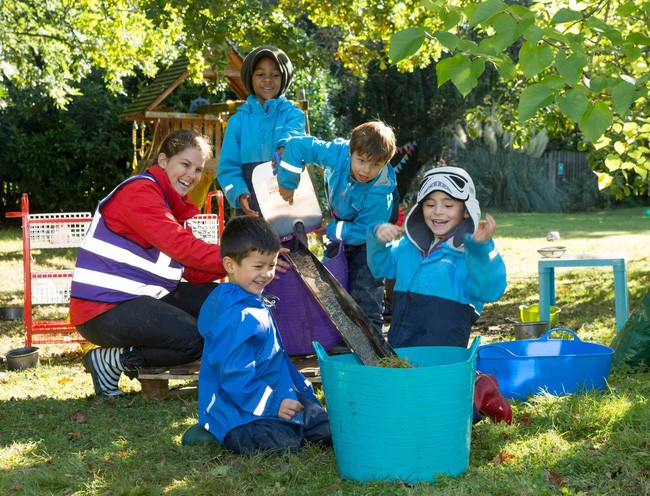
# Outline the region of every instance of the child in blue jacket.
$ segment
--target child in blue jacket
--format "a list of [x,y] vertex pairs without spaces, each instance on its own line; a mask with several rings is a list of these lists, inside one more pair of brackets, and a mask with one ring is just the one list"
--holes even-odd
[[[367,233],[368,262],[374,276],[395,279],[392,320],[387,339],[393,347],[432,346],[449,346],[468,347],[471,327],[478,318],[485,303],[498,300],[506,289],[506,268],[492,238],[496,225],[493,217],[487,213],[483,221],[473,182],[465,170],[457,167],[439,167],[428,171],[421,182],[417,197],[417,204],[410,210],[403,227],[387,223],[377,225]],[[475,391],[485,397],[485,387],[491,389],[486,399],[478,402],[477,409],[497,420],[511,421],[511,407],[498,391],[493,377],[483,376]],[[392,243],[402,232],[406,234],[399,242]]]
[[293,77],[293,69],[290,60],[283,51],[273,46],[260,46],[245,56],[241,70],[241,80],[250,94],[234,115],[229,118],[221,148],[217,177],[219,184],[231,206],[240,214],[259,216],[259,205],[253,190],[251,178],[254,168],[260,164],[271,160],[277,146],[282,146],[289,137],[304,135],[306,128],[306,115],[284,95]]
[[207,298],[200,311],[198,322],[199,330],[205,341],[199,377],[199,428],[212,434],[225,448],[236,453],[251,454],[262,452],[296,452],[305,441],[331,445],[328,417],[315,395],[311,384],[295,367],[285,351],[271,311],[274,302],[262,293],[265,287],[274,277],[278,254],[281,247],[279,238],[271,226],[263,219],[249,216],[240,216],[232,219],[224,229],[221,241],[221,250],[224,267],[228,274],[229,282],[220,284]]
[[306,164],[314,164],[324,171],[325,190],[332,217],[325,227],[325,234],[331,242],[326,251],[326,258],[333,258],[338,252],[339,242],[344,243],[349,270],[349,293],[380,330],[383,323],[383,312],[384,280],[373,276],[368,267],[366,256],[366,232],[371,226],[388,221],[397,214],[396,185],[395,172],[389,162],[396,150],[394,133],[390,127],[378,120],[359,125],[353,130],[350,140],[338,138],[329,143],[312,137],[293,137],[286,141],[278,171],[279,192],[285,200],[292,204],[294,191],[300,182],[300,175]]

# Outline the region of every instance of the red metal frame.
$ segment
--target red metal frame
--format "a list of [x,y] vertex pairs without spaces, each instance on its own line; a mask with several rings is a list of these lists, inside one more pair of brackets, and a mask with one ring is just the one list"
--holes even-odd
[[31,346],[35,344],[64,344],[85,342],[85,340],[67,320],[39,320],[34,317],[32,279],[50,279],[71,277],[72,270],[51,271],[43,271],[33,270],[32,262],[30,228],[35,225],[42,224],[86,223],[90,224],[92,216],[86,213],[62,214],[56,218],[43,218],[39,215],[29,215],[29,199],[26,193],[21,197],[21,212],[7,212],[5,217],[12,218],[21,217],[22,221],[24,297],[23,296],[25,341],[26,346]]
[[[34,301],[33,282],[41,280],[60,281],[67,278],[71,281],[72,270],[39,270],[34,268],[32,264],[32,248],[30,230],[39,225],[75,224],[77,226],[81,224],[90,224],[92,220],[92,214],[85,212],[81,212],[62,214],[29,214],[29,194],[23,193],[21,200],[21,212],[6,212],[6,218],[21,218],[23,243],[24,319],[25,341],[26,347],[38,344],[61,344],[82,343],[86,341],[67,320],[37,320],[34,316]],[[215,240],[213,232],[202,233],[214,241],[219,242],[224,226],[224,207],[223,194],[220,190],[208,193],[207,200],[206,214],[199,214],[192,219],[199,223],[207,223],[212,220],[217,219],[217,235]],[[71,237],[59,247],[78,247],[81,241]],[[217,200],[218,214],[212,214],[212,200],[215,196]],[[60,304],[66,304],[69,293],[69,285],[66,280],[61,286],[65,285],[68,293],[63,297],[66,301]],[[196,230],[197,237],[201,237],[201,232]],[[47,249],[47,246],[42,246],[41,249]]]
[[212,199],[216,197],[217,198],[218,214],[220,228],[219,237],[220,239],[221,231],[223,231],[224,217],[224,206],[223,191],[219,190],[208,192],[206,199],[206,214],[212,214]]

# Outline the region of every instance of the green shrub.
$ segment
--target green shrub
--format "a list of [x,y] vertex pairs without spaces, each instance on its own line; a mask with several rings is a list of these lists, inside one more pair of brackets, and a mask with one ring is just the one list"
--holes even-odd
[[131,124],[119,119],[119,113],[125,107],[128,97],[110,95],[103,85],[102,79],[97,73],[79,84],[84,95],[76,97],[65,111],[55,107],[53,102],[31,89],[12,90],[10,97],[11,105],[0,111],[0,139],[3,145],[0,149],[0,175],[3,184],[2,193],[3,209],[7,211],[20,210],[20,195],[27,192],[30,197],[30,209],[34,212],[89,211],[95,208],[96,204],[130,173],[129,165],[133,153],[131,142]]
[[554,187],[551,177],[545,172],[541,160],[516,151],[508,150],[501,150],[495,154],[490,154],[486,147],[472,143],[468,143],[466,150],[459,150],[457,158],[457,165],[467,170],[473,179],[477,190],[477,196],[483,209],[495,209],[511,212],[558,212],[563,210],[563,206],[566,200],[564,192]]

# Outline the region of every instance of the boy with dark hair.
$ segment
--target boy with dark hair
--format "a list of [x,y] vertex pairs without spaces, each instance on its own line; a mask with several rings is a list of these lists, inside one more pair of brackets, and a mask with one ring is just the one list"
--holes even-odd
[[312,137],[293,137],[286,141],[286,146],[277,150],[282,154],[281,162],[277,156],[275,160],[279,164],[278,181],[282,197],[291,204],[293,200],[293,193],[300,181],[300,175],[306,164],[314,164],[324,171],[325,189],[332,219],[327,223],[324,232],[331,243],[326,248],[325,258],[333,258],[338,252],[340,242],[344,243],[349,269],[349,293],[380,330],[383,323],[383,311],[384,279],[375,279],[368,267],[366,259],[366,233],[369,227],[396,218],[397,210],[396,185],[396,175],[389,162],[396,150],[394,133],[390,127],[378,120],[359,125],[353,130],[350,140],[338,138],[329,143]]
[[281,248],[279,237],[267,221],[257,217],[242,216],[233,218],[226,226],[220,239],[224,267],[228,274],[229,282],[220,284],[207,298],[199,313],[198,328],[205,341],[199,377],[199,423],[184,434],[183,444],[198,444],[214,438],[230,451],[245,454],[264,452],[296,452],[305,441],[331,445],[330,429],[327,415],[314,394],[311,384],[295,367],[285,351],[271,311],[274,301],[263,293],[265,286],[274,278],[278,255]]

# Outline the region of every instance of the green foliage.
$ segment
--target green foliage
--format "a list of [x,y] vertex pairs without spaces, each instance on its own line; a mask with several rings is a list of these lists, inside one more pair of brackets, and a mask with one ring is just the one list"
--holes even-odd
[[569,212],[584,212],[596,209],[610,208],[618,203],[612,194],[605,191],[601,191],[598,187],[598,177],[592,172],[584,172],[568,180],[557,180],[556,186],[564,199],[563,206],[563,210]]
[[565,201],[563,193],[556,189],[551,179],[545,171],[540,160],[517,151],[509,150],[503,150],[491,155],[482,145],[469,144],[466,150],[459,150],[457,159],[458,166],[466,169],[471,176],[477,189],[477,197],[484,211],[500,210],[510,212],[562,212]]
[[68,104],[71,96],[79,94],[78,83],[95,69],[103,71],[105,83],[114,94],[124,92],[124,79],[140,74],[151,77],[157,73],[159,67],[169,65],[182,53],[188,56],[193,79],[198,80],[205,68],[223,69],[228,61],[226,48],[230,40],[239,41],[244,52],[258,45],[272,43],[284,47],[294,61],[318,60],[312,43],[295,21],[302,13],[296,10],[287,16],[277,6],[262,0],[237,0],[229,2],[179,2],[112,0],[105,2],[82,0],[70,3],[63,0],[8,0],[0,3],[0,51],[3,63],[0,67],[0,88],[15,86],[19,88],[36,87],[63,108]]
[[453,164],[464,168],[470,173],[477,189],[477,196],[484,211],[499,210],[505,212],[565,212],[586,211],[614,206],[614,196],[599,191],[595,174],[587,171],[569,179],[555,178],[555,171],[547,169],[542,158],[532,156],[521,151],[500,148],[494,153],[478,141],[470,141],[452,160]]
[[[536,1],[527,6],[516,4],[509,5],[499,0],[471,0],[457,4],[441,1],[424,2],[421,11],[431,11],[431,17],[453,18],[454,22],[432,29],[415,21],[393,35],[389,50],[395,61],[409,57],[415,47],[420,45],[427,55],[436,51],[427,44],[450,53],[449,57],[437,61],[438,86],[450,81],[465,96],[474,87],[485,66],[494,65],[510,90],[496,93],[497,98],[507,97],[506,107],[518,108],[518,120],[502,119],[509,133],[527,132],[530,121],[550,127],[558,121],[547,121],[544,117],[556,109],[578,128],[585,140],[584,146],[592,151],[605,148],[610,162],[603,164],[600,154],[592,154],[591,166],[599,173],[599,188],[609,188],[618,198],[646,193],[650,166],[650,123],[647,117],[650,106],[650,74],[647,70],[650,33],[647,19],[650,12],[650,2],[632,2],[628,0],[612,0],[604,2],[556,2]],[[613,147],[618,126],[633,125],[637,128],[634,139],[628,138],[624,153]],[[520,47],[516,57],[508,51],[518,43]],[[478,42],[468,37],[472,32],[478,37]]]
[[62,0],[9,0],[0,3],[0,51],[3,63],[0,69],[0,84],[6,88],[10,84],[18,88],[36,87],[49,96],[60,106],[65,106],[73,95],[80,94],[76,84],[89,75],[93,67],[103,69],[105,82],[114,92],[123,91],[123,79],[140,71],[152,77],[157,71],[156,60],[171,62],[178,52],[174,46],[182,36],[183,23],[179,10],[166,9],[166,23],[162,24],[133,2],[126,0],[115,0],[99,3],[89,0],[70,2]]
[[[484,81],[482,74],[492,71],[502,79],[499,87],[492,77],[493,91],[481,104],[503,110],[515,117],[501,120],[512,136],[526,135],[530,128],[546,127],[551,137],[570,127],[581,130],[583,148],[595,151],[606,148],[607,166],[596,153],[591,165],[599,174],[601,188],[610,188],[617,197],[638,194],[647,182],[650,159],[648,47],[650,36],[647,20],[650,9],[649,1],[611,0],[595,3],[586,0],[549,2],[542,0],[511,3],[500,0],[449,2],[444,0],[361,2],[337,2],[314,0],[235,0],[228,2],[166,2],[159,0],[97,2],[86,0],[70,3],[62,0],[10,0],[0,3],[0,104],[12,104],[7,98],[8,88],[32,88],[51,97],[58,106],[65,106],[80,90],[78,83],[95,69],[101,69],[105,83],[115,94],[124,91],[124,80],[136,74],[153,75],[183,52],[189,57],[192,77],[197,81],[205,68],[223,69],[227,61],[228,42],[245,52],[261,44],[272,43],[285,49],[297,68],[313,74],[333,64],[341,64],[355,76],[365,78],[371,60],[383,71],[394,62],[399,71],[413,71],[438,63],[437,85],[450,81],[464,97]],[[614,147],[617,126],[636,125],[635,139],[628,138],[623,155]],[[345,129],[327,115],[319,134],[334,126]]]
[[66,111],[56,108],[50,99],[29,90],[10,90],[13,107],[0,110],[0,139],[4,145],[0,150],[0,172],[3,185],[10,184],[9,192],[3,199],[3,207],[7,210],[20,210],[20,195],[28,192],[30,196],[30,209],[35,212],[80,211],[92,211],[100,199],[129,174],[128,167],[132,153],[130,125],[120,120],[117,114],[124,108],[125,98],[117,98],[106,91],[99,75],[95,74],[81,84],[85,96],[73,98]]

